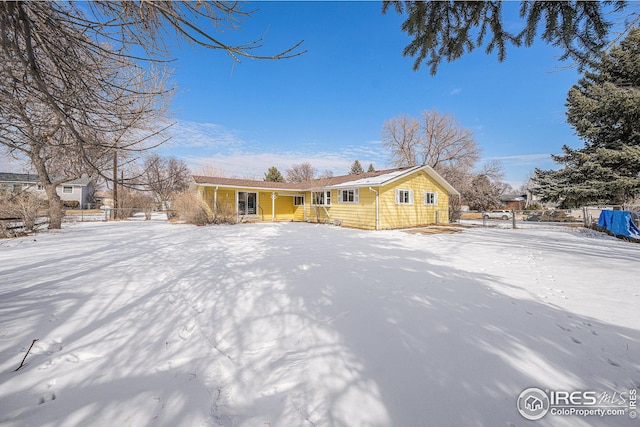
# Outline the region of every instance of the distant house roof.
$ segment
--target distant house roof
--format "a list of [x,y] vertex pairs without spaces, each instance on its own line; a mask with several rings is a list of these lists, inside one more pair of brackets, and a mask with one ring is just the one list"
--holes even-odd
[[[36,174],[5,173],[0,172],[0,182],[6,182],[29,183],[39,183],[39,176]],[[64,185],[72,185],[85,186],[89,185],[93,180],[89,177],[84,176],[78,179],[72,180],[64,183]],[[54,180],[60,179],[63,177],[55,177]]]
[[71,181],[65,182],[64,185],[73,185],[86,186],[93,182],[92,178],[88,177],[82,177]]
[[501,201],[505,202],[512,201],[525,201],[527,200],[527,196],[525,193],[524,195],[518,194],[504,194],[500,197]]
[[8,173],[4,173],[0,172],[0,182],[8,182],[31,183],[38,183],[39,179],[38,175],[32,174]]
[[450,193],[455,194],[460,194],[446,180],[430,167],[426,166],[421,166],[407,167],[384,170],[323,178],[297,183],[285,183],[240,179],[199,176],[193,176],[195,183],[200,185],[219,186],[225,186],[274,190],[298,190],[302,191],[326,188],[333,188],[335,189],[353,187],[362,187],[386,185],[409,174],[418,171],[423,170]]

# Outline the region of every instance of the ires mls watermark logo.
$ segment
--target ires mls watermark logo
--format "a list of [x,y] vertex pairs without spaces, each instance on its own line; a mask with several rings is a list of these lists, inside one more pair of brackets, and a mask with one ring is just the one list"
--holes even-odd
[[634,420],[637,416],[637,389],[632,389],[622,392],[573,391],[545,390],[535,387],[531,387],[521,392],[517,401],[517,409],[523,417],[529,420],[539,420],[548,414],[562,416],[599,416],[597,417],[626,415]]

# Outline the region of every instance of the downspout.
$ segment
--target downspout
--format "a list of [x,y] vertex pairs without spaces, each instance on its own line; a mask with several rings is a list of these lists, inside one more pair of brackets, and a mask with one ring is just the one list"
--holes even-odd
[[274,192],[273,191],[271,195],[272,203],[272,222],[275,222],[275,201],[277,197],[276,193]]
[[379,192],[371,187],[367,188],[374,193],[375,193],[375,229],[379,231]]

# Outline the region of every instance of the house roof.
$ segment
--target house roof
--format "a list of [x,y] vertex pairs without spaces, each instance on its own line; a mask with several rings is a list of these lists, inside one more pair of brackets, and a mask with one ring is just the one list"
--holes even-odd
[[39,179],[38,175],[32,174],[10,173],[4,173],[0,172],[0,182],[9,182],[32,183],[38,183]]
[[511,201],[526,201],[527,199],[527,195],[525,194],[503,194],[501,197],[501,201],[506,201],[504,202]]
[[422,170],[428,175],[445,188],[450,194],[460,194],[445,179],[429,166],[421,166],[407,167],[346,175],[323,178],[297,183],[285,183],[229,178],[198,176],[193,176],[195,183],[199,185],[211,186],[234,187],[252,188],[270,190],[294,190],[303,191],[326,188],[334,189],[356,187],[365,187],[386,185],[396,180],[415,172]]
[[275,182],[241,179],[216,177],[200,176],[193,176],[195,183],[201,185],[230,187],[254,188],[276,190],[289,189],[287,190],[296,189],[299,184]]
[[[39,183],[39,176],[36,174],[7,173],[0,172],[0,182],[8,182],[31,183]],[[87,186],[92,182],[92,178],[84,176],[80,178],[63,183],[66,185],[72,185]],[[54,177],[53,180],[56,181],[64,177]]]

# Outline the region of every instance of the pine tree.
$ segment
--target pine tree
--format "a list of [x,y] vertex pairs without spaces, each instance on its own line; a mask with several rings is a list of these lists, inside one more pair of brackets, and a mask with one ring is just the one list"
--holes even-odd
[[351,167],[349,174],[353,174],[356,175],[364,173],[364,168],[363,170],[361,163],[358,161],[360,160],[355,160]]
[[372,163],[371,162],[368,168],[367,172],[375,172],[375,169]]
[[[385,14],[390,9],[407,17],[401,28],[410,38],[410,43],[404,48],[403,55],[415,58],[413,68],[417,71],[423,62],[430,67],[430,73],[434,76],[441,61],[451,62],[481,46],[487,54],[497,52],[499,62],[505,61],[507,46],[531,46],[537,39],[559,48],[562,53],[560,60],[573,59],[581,68],[590,65],[607,44],[607,36],[613,30],[610,18],[621,18],[623,13],[628,15],[624,30],[628,29],[628,22],[637,22],[636,15],[627,2],[621,1],[606,2],[584,1],[521,1],[519,7],[520,23],[515,23],[506,17],[516,6],[510,2],[488,1],[428,1],[411,0],[407,1],[384,1],[382,10]],[[615,5],[608,8],[607,3]]]
[[600,61],[570,89],[567,100],[567,120],[584,143],[584,148],[574,149],[562,146],[563,154],[553,155],[553,160],[564,166],[559,170],[536,170],[533,180],[536,193],[542,196],[543,201],[560,202],[562,207],[575,207],[587,204],[623,204],[640,195],[640,29],[634,28],[621,43],[602,55]]
[[281,174],[279,170],[274,166],[273,166],[268,169],[268,172],[264,174],[264,181],[271,182],[284,182],[284,178]]

